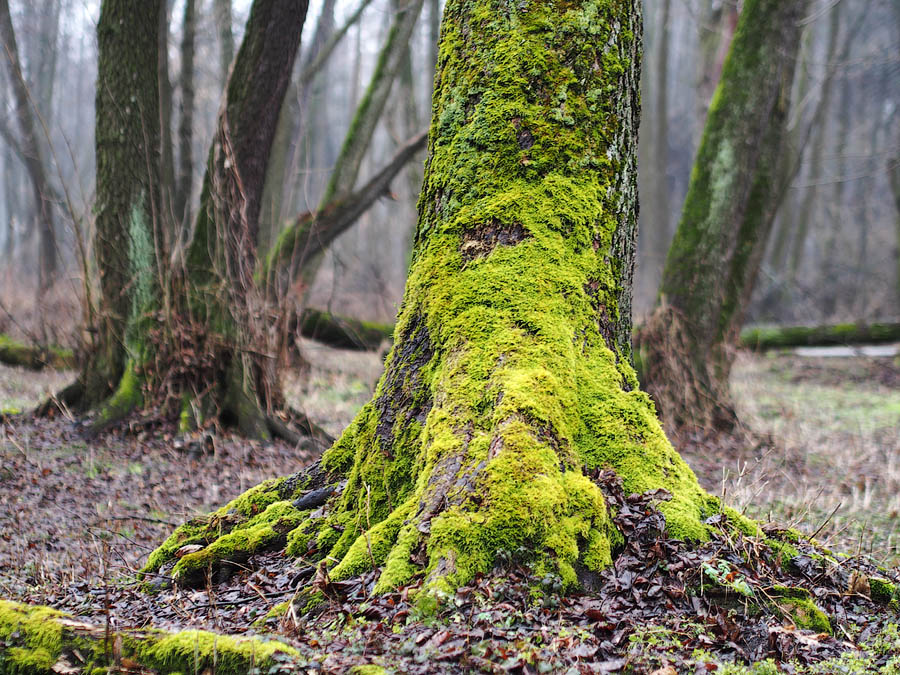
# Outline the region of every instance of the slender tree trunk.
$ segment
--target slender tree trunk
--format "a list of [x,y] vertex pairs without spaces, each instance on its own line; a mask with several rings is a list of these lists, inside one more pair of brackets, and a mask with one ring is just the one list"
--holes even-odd
[[377,124],[389,96],[394,80],[400,71],[412,33],[425,0],[412,0],[397,11],[368,88],[358,107],[326,189],[319,203],[323,207],[353,190],[364,157],[368,149]]
[[175,185],[174,153],[172,135],[172,86],[170,77],[168,56],[170,15],[174,0],[164,0],[160,4],[160,10],[158,66],[160,109],[160,154],[161,158],[160,181],[160,194],[162,206],[161,212],[170,241],[175,241],[176,223],[174,200]]
[[[318,212],[325,212],[344,200],[353,190],[364,158],[372,140],[376,126],[382,114],[395,79],[400,71],[410,38],[425,0],[413,0],[396,12],[367,90],[357,108],[341,150],[319,204]],[[296,257],[297,247],[305,247],[308,243],[299,236],[305,233],[300,228],[303,221],[299,221],[284,232],[273,248],[270,260],[287,262]],[[311,285],[321,261],[321,255],[313,258],[305,257],[305,264],[300,268],[295,267],[300,273],[297,285],[303,294]],[[313,231],[307,228],[306,233]]]
[[735,420],[727,388],[732,352],[768,237],[777,171],[800,33],[799,22],[806,3],[775,0],[748,0],[744,5],[738,27],[709,113],[678,229],[668,255],[660,290],[660,303],[638,340],[641,350],[644,383],[661,408],[663,417],[672,425],[731,426]]
[[696,118],[702,124],[705,119],[713,94],[717,87],[725,60],[734,34],[737,27],[740,10],[739,0],[702,0],[699,18],[699,36],[700,52],[697,91],[697,113]]
[[21,134],[21,144],[34,198],[39,238],[39,295],[47,290],[57,276],[58,256],[56,247],[53,202],[53,191],[50,185],[41,142],[38,135],[40,125],[35,112],[36,101],[32,99],[21,66],[16,38],[10,14],[8,0],[0,0],[0,39],[4,53],[0,56],[6,63],[10,84],[13,91],[14,108]]
[[223,89],[228,79],[228,75],[234,56],[234,41],[232,25],[232,0],[213,0],[214,5],[213,10],[215,23],[219,41],[220,68],[219,72]]
[[196,11],[194,0],[185,0],[181,49],[181,75],[180,79],[181,99],[181,110],[178,135],[179,149],[179,164],[178,177],[175,194],[175,212],[176,218],[182,229],[186,229],[191,218],[190,203],[193,174],[193,129],[194,107],[194,67]]
[[[523,555],[540,570],[560,576],[565,587],[591,583],[593,573],[611,563],[616,537],[602,493],[589,476],[606,467],[619,472],[628,493],[666,487],[674,497],[662,505],[669,530],[682,538],[706,537],[702,521],[716,506],[665,438],[630,364],[630,294],[636,227],[635,145],[638,126],[641,22],[639,1],[602,4],[596,13],[575,9],[565,0],[509,4],[499,13],[489,0],[448,0],[444,17],[430,140],[412,266],[390,356],[373,398],[309,474],[254,487],[254,498],[272,506],[252,523],[260,537],[246,537],[247,523],[240,515],[229,522],[229,533],[213,532],[212,519],[180,529],[149,559],[150,570],[172,560],[174,577],[183,583],[202,581],[206,570],[227,560],[241,560],[255,548],[287,544],[288,553],[323,562],[331,579],[343,579],[383,565],[375,592],[387,591],[425,572],[425,592],[450,592],[507,555]],[[195,541],[206,546],[175,561],[176,548]]]
[[888,172],[894,203],[897,211],[896,216],[897,247],[896,252],[897,266],[896,270],[897,274],[897,287],[898,299],[900,299],[900,155],[888,161]]

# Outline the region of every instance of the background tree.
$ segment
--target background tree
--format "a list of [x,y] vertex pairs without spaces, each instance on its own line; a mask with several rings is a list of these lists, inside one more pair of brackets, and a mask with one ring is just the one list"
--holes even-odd
[[186,394],[194,404],[192,416],[199,422],[213,414],[235,422],[244,433],[253,436],[268,436],[267,413],[281,402],[274,362],[267,350],[266,326],[253,320],[259,309],[254,277],[260,215],[268,159],[276,131],[279,112],[289,81],[306,16],[307,3],[294,0],[255,0],[245,34],[229,76],[224,103],[209,156],[193,238],[186,254],[184,302],[182,310],[193,324],[199,322],[197,339],[212,341],[216,373],[199,372],[200,380]]
[[[8,0],[0,0],[0,36],[4,53],[2,57],[5,62],[9,82],[14,94],[15,114],[20,132],[20,151],[31,183],[36,215],[35,226],[39,235],[39,289],[42,294],[53,283],[58,267],[55,236],[54,193],[50,183],[45,153],[39,136],[41,125],[37,110],[38,102],[49,98],[45,88],[37,93],[38,99],[32,96],[22,68],[17,41],[10,13]],[[53,80],[45,74],[44,81]],[[47,51],[55,53],[54,48]],[[52,84],[48,87],[52,92]]]
[[88,359],[76,383],[65,391],[65,403],[83,408],[106,402],[100,418],[111,417],[136,405],[142,395],[137,379],[149,355],[143,334],[153,311],[160,307],[161,284],[165,270],[160,263],[165,260],[165,236],[160,215],[159,142],[158,36],[160,0],[134,5],[126,0],[103,0],[97,31],[99,61],[98,76],[104,85],[97,88],[95,133],[97,166],[94,251],[101,291],[98,331]]
[[745,3],[717,93],[713,98],[679,225],[667,258],[660,289],[659,306],[638,337],[643,384],[655,399],[666,420],[677,426],[686,425],[729,427],[735,422],[727,386],[736,340],[767,242],[780,153],[800,33],[800,23],[806,3],[769,0],[749,0]]

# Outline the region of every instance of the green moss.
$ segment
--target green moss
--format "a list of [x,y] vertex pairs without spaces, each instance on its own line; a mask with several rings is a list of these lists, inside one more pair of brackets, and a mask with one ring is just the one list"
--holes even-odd
[[100,427],[120,420],[137,408],[143,403],[142,385],[144,380],[137,373],[137,368],[135,360],[129,360],[126,366],[117,388],[110,398],[103,403],[97,414],[95,425]]
[[44,607],[33,607],[16,603],[0,600],[0,643],[11,644],[17,651],[0,652],[0,673],[16,673],[23,664],[49,661],[51,667],[62,648],[62,627],[55,621],[64,615],[56,610]]
[[[218,510],[206,516],[195,518],[180,526],[168,537],[164,543],[151,553],[141,572],[156,572],[164,564],[174,559],[176,550],[188,544],[198,544],[207,545],[217,540],[220,536],[230,533],[234,528],[242,525],[249,526],[247,521],[264,512],[273,504],[284,499],[281,488],[284,484],[285,478],[280,478],[266,481],[250,489]],[[276,510],[269,515],[275,520],[285,514],[283,510]],[[258,520],[254,525],[260,525]]]
[[[313,541],[336,579],[384,566],[377,588],[383,592],[424,572],[427,589],[437,596],[492,568],[501,551],[513,552],[573,587],[578,569],[597,570],[610,563],[617,540],[600,488],[584,475],[603,468],[618,472],[628,493],[666,488],[673,497],[660,505],[670,534],[685,539],[707,539],[706,517],[721,510],[664,436],[649,397],[638,390],[628,344],[630,279],[628,245],[636,219],[635,147],[640,26],[630,4],[607,0],[498,3],[493,0],[448,0],[443,27],[430,144],[412,265],[390,355],[372,400],[322,458],[321,465],[343,489],[320,520],[302,521],[287,538],[289,553],[303,555]],[[245,549],[258,534],[249,524],[223,532],[222,542],[178,562],[179,567],[204,565],[217,545],[225,556],[236,546]],[[270,519],[258,523],[267,539]]]
[[[159,673],[200,672],[213,668],[222,675],[244,675],[255,667],[264,672],[279,659],[299,659],[299,653],[290,646],[274,641],[235,638],[202,631],[185,631],[173,634],[157,631],[120,632],[113,636],[121,645],[121,655]],[[100,628],[92,632],[68,629],[64,621],[70,618],[63,613],[44,607],[33,607],[0,600],[0,642],[8,646],[0,652],[0,671],[3,675],[49,673],[64,651],[78,650],[86,661],[85,670],[92,673],[106,672],[102,666],[107,652],[103,644],[104,631]]]
[[376,665],[368,664],[366,665],[360,665],[352,667],[349,671],[351,675],[387,675],[389,671],[382,667]]
[[202,672],[206,669],[215,667],[215,672],[222,674],[243,675],[255,667],[263,671],[273,664],[273,657],[280,655],[297,658],[300,654],[293,648],[280,642],[255,639],[239,639],[207,632],[190,630],[163,636],[156,640],[125,640],[126,647],[133,651],[142,665],[164,672]]
[[288,533],[306,520],[307,512],[298,511],[290,501],[280,501],[269,505],[266,510],[245,522],[236,526],[229,532],[221,535],[200,551],[187,554],[180,558],[173,569],[173,577],[179,581],[186,576],[201,573],[219,563],[230,561],[237,563],[254,553],[284,542]]
[[812,600],[809,592],[805,589],[782,586],[773,586],[769,594],[777,607],[788,615],[799,628],[810,630],[822,633],[832,634],[832,628],[827,615],[818,608]]
[[878,603],[890,606],[895,611],[900,612],[900,589],[896,585],[883,579],[873,577],[869,577],[869,582],[871,598]]

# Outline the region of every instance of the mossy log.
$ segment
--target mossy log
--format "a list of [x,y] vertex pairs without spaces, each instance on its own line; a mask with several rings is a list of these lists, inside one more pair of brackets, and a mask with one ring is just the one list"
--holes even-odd
[[374,351],[393,335],[394,325],[365,321],[337,315],[324,311],[311,308],[303,310],[295,327],[303,336],[340,349],[361,350]]
[[740,338],[740,345],[745,348],[757,351],[779,348],[809,346],[825,346],[887,343],[900,341],[900,323],[873,322],[875,323],[849,323],[813,326],[790,326],[752,327],[742,330]]
[[157,675],[212,672],[221,675],[245,675],[251,672],[284,672],[291,666],[305,665],[295,648],[281,642],[256,638],[238,638],[197,630],[172,633],[156,630],[129,630],[109,631],[106,627],[90,625],[64,613],[45,607],[36,607],[0,600],[0,675],[41,675],[47,673],[64,673],[151,672]]
[[65,369],[75,368],[75,358],[72,350],[53,346],[41,346],[29,345],[15,340],[5,335],[0,334],[0,363],[12,366],[23,367],[33,370],[40,370],[44,368]]
[[213,514],[184,524],[151,557],[146,568],[190,585],[258,550],[283,547],[337,581],[380,568],[376,592],[396,588],[424,574],[423,598],[439,597],[491,568],[505,555],[521,556],[542,573],[558,574],[564,588],[573,588],[610,563],[621,536],[614,528],[601,490],[591,477],[604,468],[617,472],[628,493],[664,489],[672,495],[661,507],[669,533],[681,539],[703,540],[710,534],[704,520],[721,509],[666,439],[648,396],[639,390],[630,354],[630,299],[636,225],[636,146],[641,25],[639,0],[555,0],[497,5],[496,0],[449,0],[445,9],[426,170],[410,275],[386,369],[371,400],[310,472],[261,484]]

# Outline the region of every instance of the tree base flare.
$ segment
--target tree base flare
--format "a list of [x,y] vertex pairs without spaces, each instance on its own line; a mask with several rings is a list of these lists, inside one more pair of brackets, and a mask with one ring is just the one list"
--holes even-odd
[[[881,569],[864,558],[837,556],[789,529],[750,527],[733,511],[709,518],[710,539],[703,543],[670,538],[659,506],[670,497],[662,491],[627,495],[617,477],[607,471],[595,477],[620,538],[613,563],[591,577],[588,591],[563,593],[563,580],[523,552],[510,551],[490,570],[445,596],[423,593],[427,580],[421,571],[410,584],[390,593],[372,594],[381,570],[374,569],[338,582],[325,571],[276,553],[255,554],[243,562],[238,576],[226,582],[211,578],[203,598],[171,589],[150,597],[133,589],[109,589],[117,620],[136,621],[176,611],[181,624],[245,626],[248,616],[258,616],[253,629],[276,633],[281,644],[295,650],[268,666],[276,671],[304,662],[322,672],[374,671],[447,673],[496,670],[516,662],[523,668],[559,672],[571,669],[617,672],[627,664],[636,672],[652,672],[668,664],[679,672],[712,671],[746,675],[774,674],[776,661],[799,672],[892,672],[900,663],[898,574]],[[136,635],[177,645],[203,672],[218,641],[221,673],[229,638],[190,631],[171,636],[142,630]],[[16,639],[7,639],[0,609],[0,658],[58,664],[53,648],[48,657],[29,648],[42,646],[38,624],[19,627]],[[122,664],[139,663],[160,673],[185,672],[184,661],[150,662],[124,638],[117,652]],[[95,595],[86,607],[83,596],[67,601],[101,627],[111,603]],[[329,489],[299,489],[298,509],[314,512],[330,499]],[[269,507],[259,493],[233,510]],[[20,613],[53,613],[52,609],[15,606]],[[25,665],[14,673],[47,672]],[[859,664],[856,670],[842,666],[848,658]],[[276,489],[298,494],[282,482]],[[79,646],[83,659],[93,653]],[[367,645],[362,654],[351,646]],[[92,631],[102,640],[103,628]]]
[[683,428],[712,429],[731,432],[738,426],[738,420],[730,394],[728,380],[731,358],[723,350],[728,348],[721,345],[714,348],[718,353],[696,354],[690,336],[691,327],[685,324],[683,317],[677,310],[662,303],[636,332],[634,337],[636,366],[641,386],[651,397],[655,403],[661,419],[671,433]]

